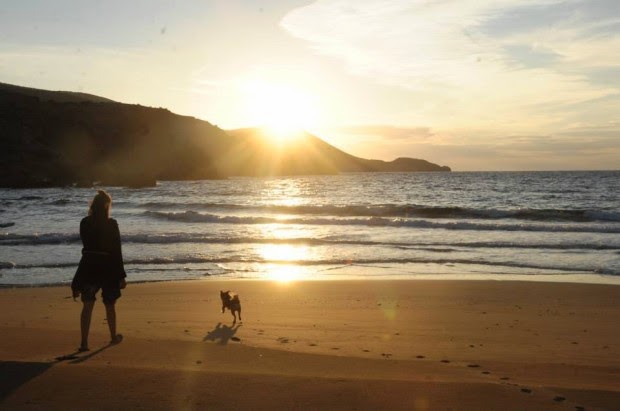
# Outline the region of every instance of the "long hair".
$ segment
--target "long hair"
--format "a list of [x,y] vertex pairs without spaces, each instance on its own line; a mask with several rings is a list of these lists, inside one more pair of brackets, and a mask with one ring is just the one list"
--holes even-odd
[[108,219],[110,215],[110,207],[112,202],[112,198],[109,194],[102,190],[98,190],[98,193],[94,197],[90,204],[89,210],[88,214],[94,217],[95,221],[99,222],[104,221]]

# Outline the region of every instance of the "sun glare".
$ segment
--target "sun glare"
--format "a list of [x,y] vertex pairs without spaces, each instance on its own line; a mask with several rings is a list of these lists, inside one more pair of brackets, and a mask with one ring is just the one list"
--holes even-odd
[[301,246],[285,244],[268,244],[261,247],[259,251],[260,254],[263,259],[269,261],[296,261],[303,260],[308,254],[308,246]]
[[302,131],[316,126],[317,118],[317,112],[315,100],[312,95],[301,90],[287,85],[255,81],[247,84],[245,90],[246,107],[250,124],[259,126],[271,137],[281,142],[291,140],[301,135]]
[[281,283],[289,283],[303,279],[305,275],[304,271],[301,267],[293,265],[271,265],[268,270],[267,277],[269,279]]
[[283,283],[286,283],[302,279],[305,273],[304,269],[295,263],[308,257],[308,246],[301,246],[285,244],[268,244],[263,246],[259,249],[259,253],[264,260],[271,262],[267,267],[266,277],[271,280]]

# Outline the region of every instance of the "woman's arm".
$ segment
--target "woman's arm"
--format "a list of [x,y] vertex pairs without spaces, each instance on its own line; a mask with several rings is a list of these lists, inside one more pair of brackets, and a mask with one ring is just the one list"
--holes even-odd
[[[73,299],[79,296],[83,280],[83,276],[84,272],[81,266],[81,260],[80,263],[73,278],[71,286],[73,295]],[[88,234],[85,219],[80,222],[80,237],[82,241],[84,247],[85,239]]]
[[113,238],[113,244],[112,257],[113,257],[115,273],[118,275],[119,280],[123,280],[126,276],[123,259],[121,246],[120,231],[116,220],[112,219],[113,226],[113,230],[112,234]]

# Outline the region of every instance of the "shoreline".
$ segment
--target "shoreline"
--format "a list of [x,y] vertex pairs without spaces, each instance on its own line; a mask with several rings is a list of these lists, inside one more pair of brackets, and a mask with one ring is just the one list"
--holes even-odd
[[[377,275],[364,277],[360,276],[336,276],[332,277],[324,276],[312,278],[306,277],[290,279],[233,277],[217,276],[207,276],[200,278],[143,280],[127,281],[128,284],[149,284],[183,282],[243,281],[260,282],[289,283],[304,282],[359,281],[363,282],[384,281],[481,281],[514,282],[583,284],[620,285],[620,276],[601,274],[534,274],[477,274],[469,273],[467,274],[416,274],[398,277]],[[35,284],[4,284],[0,282],[0,289],[66,287],[70,286],[71,281]]]
[[[11,409],[141,408],[146,409],[194,408],[240,409],[449,409],[458,410],[501,409],[538,410],[613,409],[620,401],[620,391],[616,383],[620,370],[620,288],[612,285],[538,282],[402,280],[374,281],[296,281],[288,283],[257,280],[212,280],[130,283],[118,303],[119,331],[126,337],[120,345],[110,346],[100,297],[95,305],[90,342],[91,353],[59,362],[54,358],[71,353],[79,340],[78,318],[81,305],[59,287],[0,288],[0,343],[0,407]],[[220,313],[219,289],[236,291],[241,297],[243,321],[233,325],[230,313]]]

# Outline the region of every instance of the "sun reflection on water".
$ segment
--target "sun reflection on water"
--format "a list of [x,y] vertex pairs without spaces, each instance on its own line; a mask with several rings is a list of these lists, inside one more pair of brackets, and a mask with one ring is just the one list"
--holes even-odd
[[279,244],[264,244],[259,249],[259,254],[264,260],[269,262],[280,261],[302,261],[306,259],[309,254],[307,246],[303,245]]
[[[280,221],[274,224],[266,224],[261,227],[261,237],[275,242],[261,245],[257,250],[258,255],[265,263],[264,278],[282,283],[288,283],[310,277],[308,269],[303,263],[311,259],[312,250],[308,245],[295,243],[295,239],[303,238],[308,236],[306,229],[293,225],[287,224],[287,220],[298,217],[294,214],[289,214],[284,210],[275,217]],[[265,181],[265,185],[262,193],[266,203],[273,206],[287,208],[305,205],[307,200],[304,195],[303,182],[298,179],[274,179]]]
[[[260,255],[265,261],[273,263],[267,265],[265,274],[267,279],[282,282],[289,282],[302,279],[307,276],[307,270],[294,263],[307,260],[309,253],[308,247],[303,245],[279,244],[266,244],[260,247],[259,252]],[[288,264],[282,264],[278,262],[291,262]]]
[[295,265],[275,265],[271,265],[267,268],[266,275],[267,279],[281,283],[289,283],[307,278],[307,272],[302,267]]

